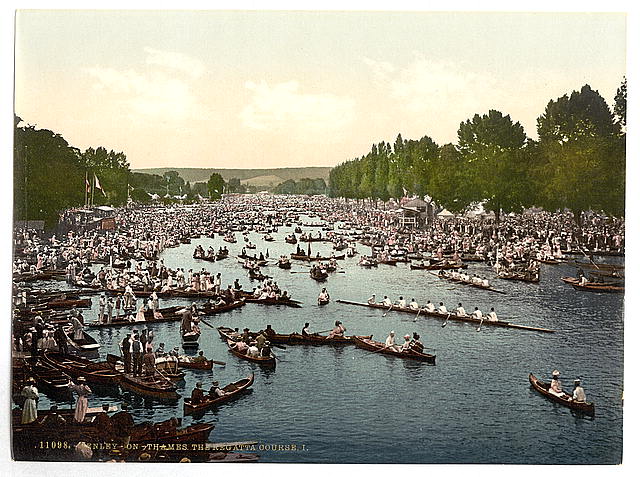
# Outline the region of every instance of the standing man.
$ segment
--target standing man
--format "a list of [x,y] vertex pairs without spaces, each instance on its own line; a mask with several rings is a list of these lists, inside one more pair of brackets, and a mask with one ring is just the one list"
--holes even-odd
[[217,273],[215,278],[214,281],[214,291],[216,295],[219,295],[220,294],[221,284],[221,273]]
[[68,354],[68,350],[67,337],[62,324],[59,324],[54,333],[54,338],[58,347],[58,350],[63,356]]
[[113,314],[114,303],[112,297],[108,297],[106,305],[107,311],[107,323],[109,324],[112,322]]
[[120,310],[123,304],[122,299],[122,294],[118,294],[116,297],[115,303],[116,319],[119,319],[120,315]]
[[132,359],[133,363],[133,375],[136,376],[142,374],[143,348],[142,344],[139,339],[137,334],[133,335],[133,340],[131,344]]
[[105,312],[106,302],[106,298],[104,293],[102,293],[99,299],[99,322],[102,323],[104,318]]
[[124,372],[127,374],[131,373],[132,369],[132,358],[131,349],[132,345],[131,340],[131,335],[132,334],[128,333],[121,343],[121,346],[124,363]]

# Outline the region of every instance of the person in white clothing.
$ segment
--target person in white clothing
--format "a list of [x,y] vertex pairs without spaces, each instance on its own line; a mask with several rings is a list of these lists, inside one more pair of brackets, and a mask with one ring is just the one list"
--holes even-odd
[[498,321],[498,318],[496,312],[495,313],[493,306],[489,314],[488,313],[489,321]]
[[395,344],[395,333],[392,329],[389,334],[385,341],[385,348],[389,348],[398,351],[398,349],[396,345]]
[[376,296],[375,294],[371,294],[373,295],[368,299],[367,303],[371,305],[376,304]]
[[442,303],[444,302],[440,302],[440,304],[438,308],[438,311],[441,313],[448,313],[446,306]]
[[392,303],[390,299],[386,296],[384,296],[382,303],[383,305],[388,306],[392,306]]
[[419,306],[415,299],[416,298],[413,298],[410,303],[409,306],[410,309],[414,310],[418,310],[419,308]]
[[574,382],[574,388],[572,396],[572,400],[578,402],[586,402],[586,396],[584,390],[581,386],[581,380],[579,379],[575,379]]
[[435,310],[435,305],[429,301],[428,301],[426,305],[426,308],[428,312],[434,312]]
[[557,396],[563,396],[564,392],[562,391],[562,387],[559,379],[560,373],[557,369],[552,372],[552,380],[549,388],[549,392]]
[[482,312],[477,308],[479,307],[475,307],[475,309],[472,314],[476,319],[481,319],[482,317]]
[[465,316],[466,314],[466,312],[464,308],[461,303],[459,303],[457,308],[456,311],[457,316]]
[[398,305],[399,307],[404,308],[406,307],[406,300],[401,296],[400,296],[398,301]]

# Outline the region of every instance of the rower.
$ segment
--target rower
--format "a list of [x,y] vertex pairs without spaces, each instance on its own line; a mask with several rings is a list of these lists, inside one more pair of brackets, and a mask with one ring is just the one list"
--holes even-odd
[[456,311],[457,316],[465,316],[466,314],[466,312],[464,308],[461,303],[459,303],[457,308]]
[[214,381],[209,391],[208,396],[208,397],[213,399],[221,397],[226,395],[227,393],[221,389],[219,387],[219,383],[218,381]]
[[561,384],[559,379],[560,373],[557,369],[552,372],[552,380],[550,386],[548,390],[550,393],[560,397],[564,396],[564,393],[563,393]]
[[411,336],[407,334],[404,337],[404,342],[401,347],[400,350],[403,352],[408,352],[411,348]]
[[412,299],[409,305],[409,308],[413,310],[418,310],[419,308],[419,306],[415,299],[416,298],[412,298]]
[[579,379],[575,379],[574,382],[574,388],[571,400],[578,402],[586,402],[586,396],[584,390],[581,386],[581,380]]
[[204,351],[200,350],[197,356],[192,359],[191,358],[191,362],[196,363],[201,363],[206,362],[206,358],[204,355]]
[[373,295],[368,299],[367,303],[370,305],[372,305],[376,304],[376,296],[375,294],[371,294]]
[[400,295],[398,302],[398,306],[402,308],[406,308],[406,300],[401,296]]
[[345,328],[343,324],[339,320],[335,322],[335,326],[331,331],[327,337],[328,338],[332,338],[337,336],[341,337],[344,336],[344,332],[346,331],[346,326]]
[[424,347],[421,341],[420,340],[420,336],[417,332],[413,332],[413,336],[410,345],[412,350],[417,352],[422,353],[424,349]]
[[198,404],[203,401],[204,401],[204,393],[202,389],[202,383],[197,381],[196,385],[191,394],[191,403],[194,404]]
[[301,333],[302,335],[306,336],[311,334],[309,331],[309,327],[310,325],[307,321],[304,326]]
[[441,313],[448,313],[447,310],[446,306],[442,303],[444,302],[440,302],[440,304],[438,308],[438,311]]
[[382,304],[386,306],[392,306],[392,303],[390,299],[385,295],[383,299]]
[[385,346],[383,347],[388,348],[397,351],[397,348],[395,344],[395,333],[392,329],[389,334],[385,341]]
[[496,312],[495,313],[493,306],[489,314],[488,313],[489,321],[498,321],[498,318]]
[[482,313],[478,308],[479,307],[475,307],[474,312],[473,310],[472,316],[477,319],[482,319],[483,314]]
[[241,339],[242,341],[248,344],[251,340],[250,334],[249,332],[249,328],[245,328],[243,331],[243,333]]
[[[427,312],[434,312],[435,310],[435,305],[428,300],[428,301],[425,307],[426,307]],[[446,311],[446,308],[445,309]]]

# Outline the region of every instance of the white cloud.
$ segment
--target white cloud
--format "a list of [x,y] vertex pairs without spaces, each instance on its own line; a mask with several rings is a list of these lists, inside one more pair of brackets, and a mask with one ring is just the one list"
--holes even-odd
[[165,122],[204,119],[207,115],[192,92],[190,86],[186,81],[156,73],[152,75],[144,75],[132,70],[122,71],[111,68],[94,67],[86,70],[88,74],[95,79],[94,89],[101,94],[103,100],[118,103],[124,113],[137,119],[142,116],[145,121],[154,120]]
[[147,64],[167,67],[178,70],[194,78],[199,78],[205,71],[204,63],[194,58],[189,57],[181,53],[157,50],[149,47],[144,48],[144,50],[148,55],[146,60]]
[[299,131],[318,132],[327,132],[340,130],[355,119],[355,103],[352,99],[325,93],[319,94],[301,93],[298,82],[291,81],[271,86],[264,81],[259,83],[249,82],[245,83],[245,87],[253,93],[250,103],[241,110],[240,117],[244,125],[250,128],[260,130],[277,130],[294,128]]

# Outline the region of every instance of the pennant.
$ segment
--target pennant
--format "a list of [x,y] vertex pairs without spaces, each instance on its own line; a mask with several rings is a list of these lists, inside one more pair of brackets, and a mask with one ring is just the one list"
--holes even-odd
[[106,194],[105,192],[101,186],[97,177],[98,176],[94,174],[95,182],[95,187],[101,191],[106,198]]

